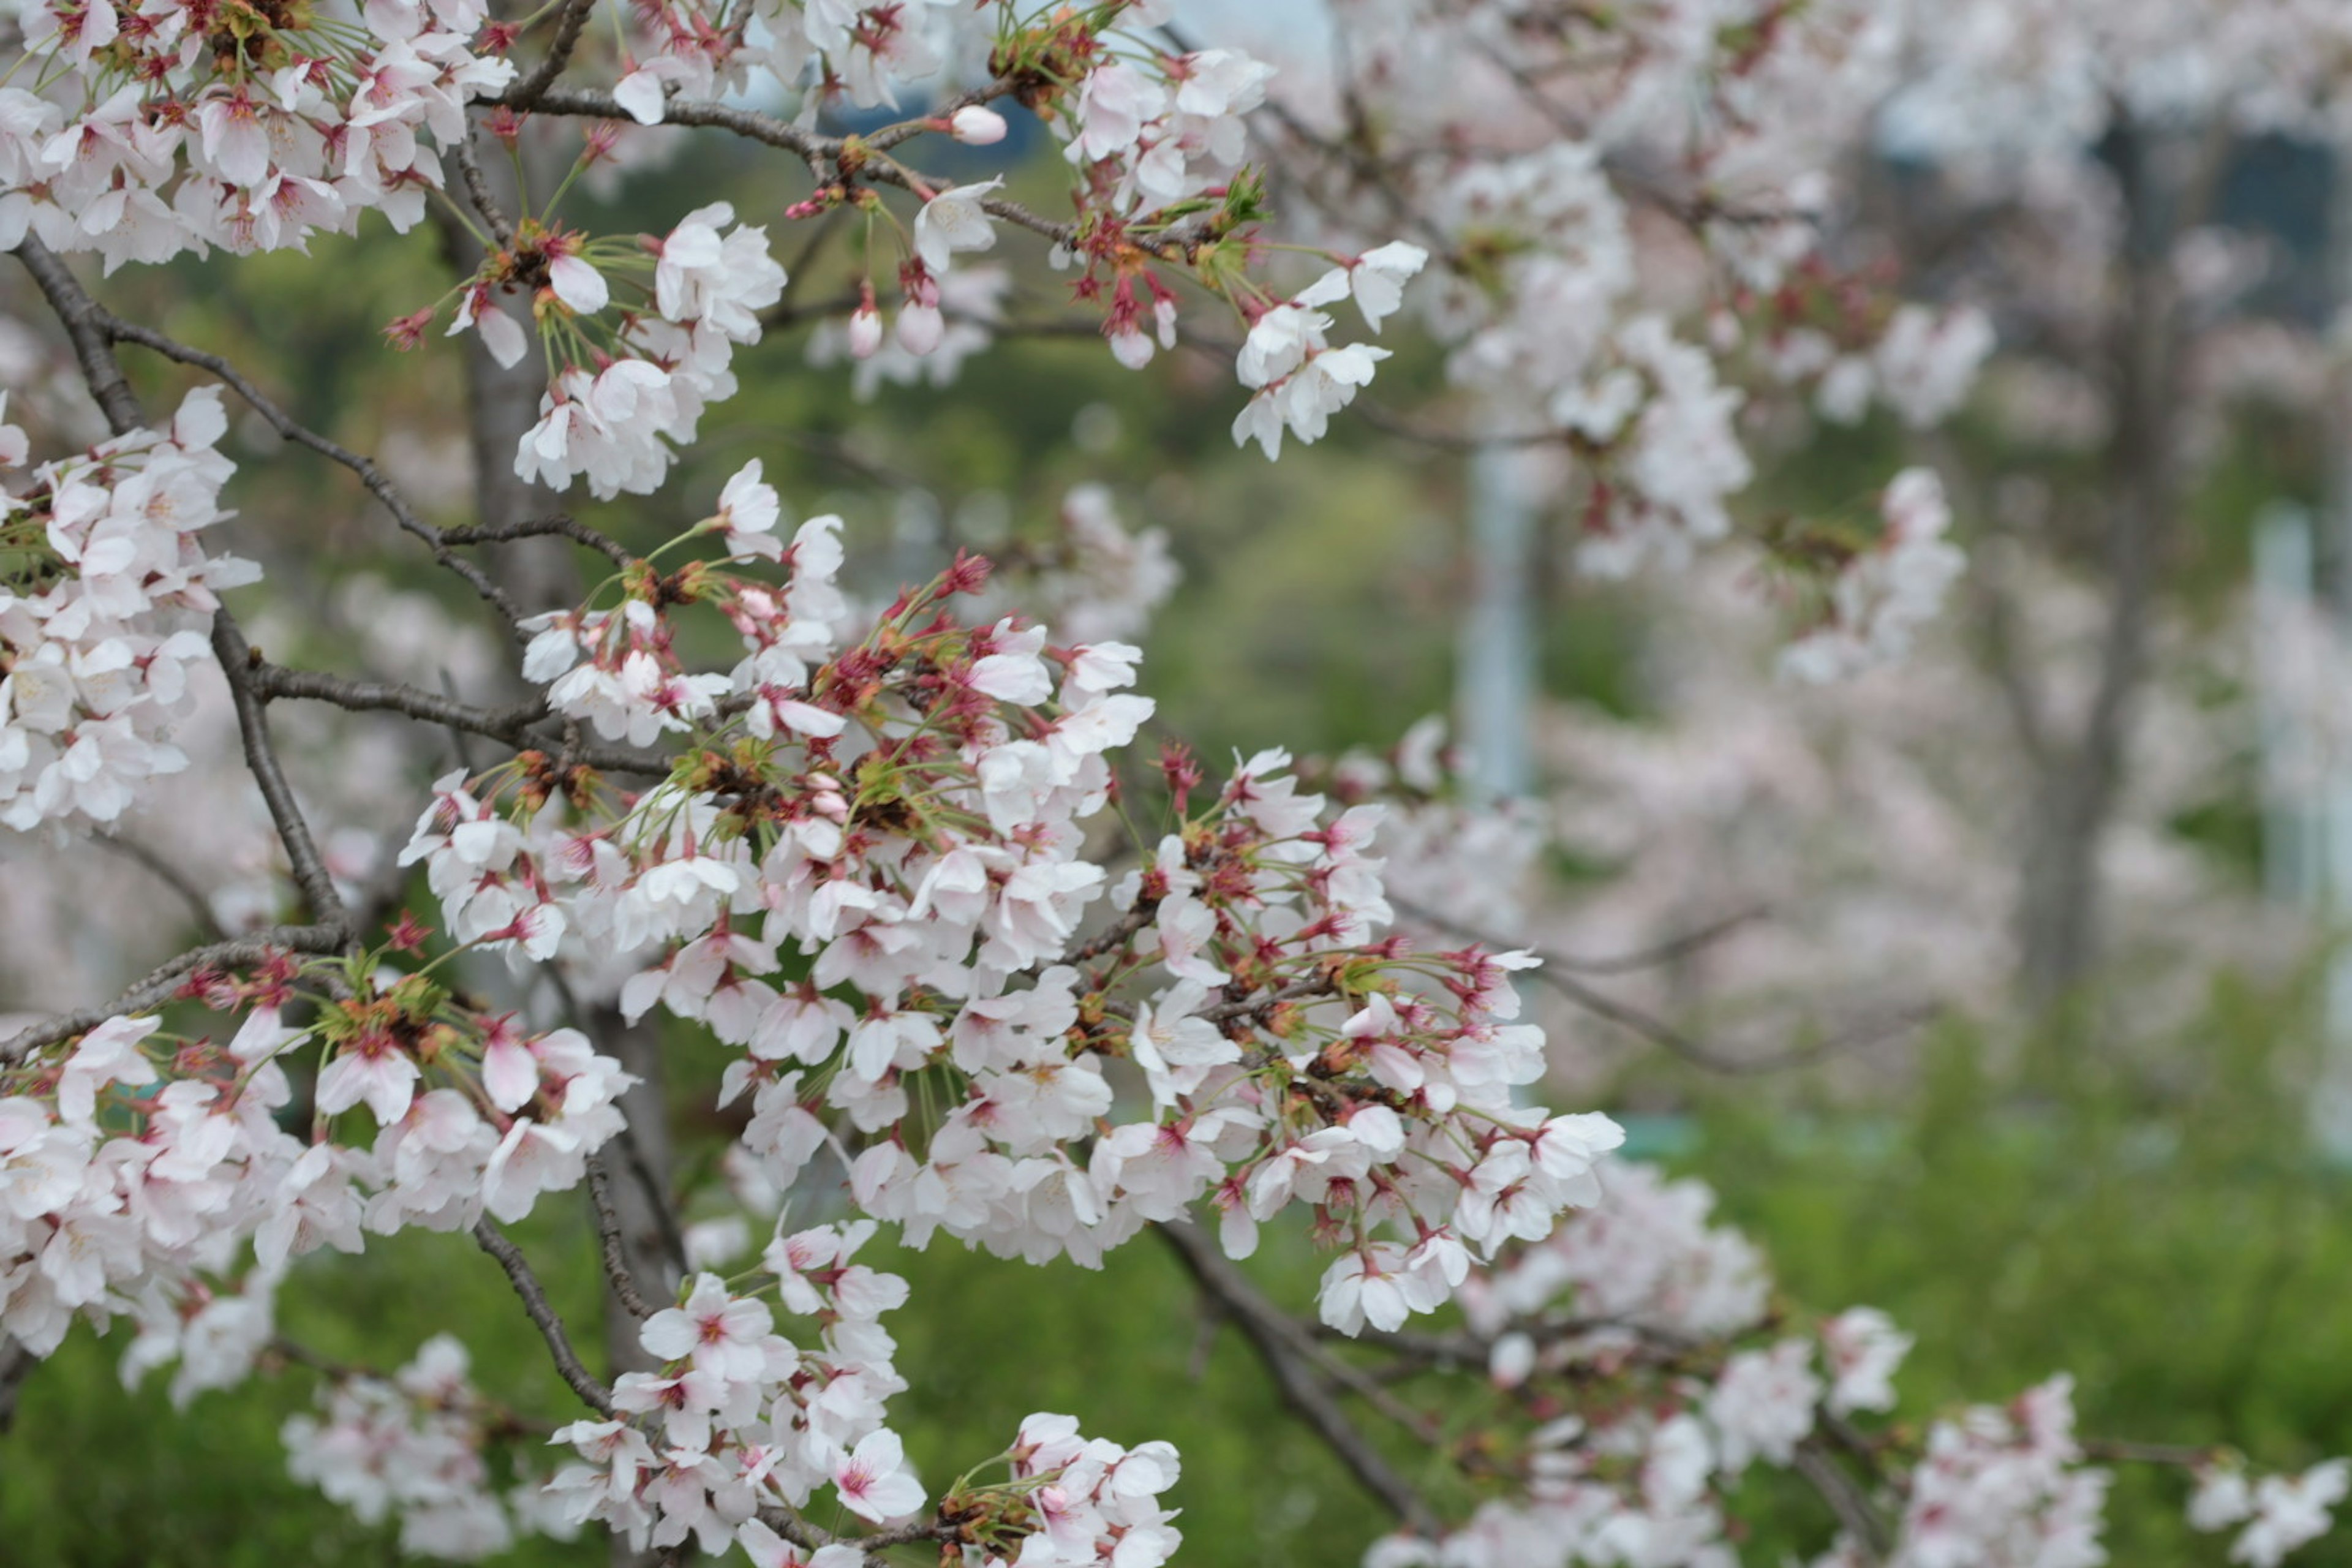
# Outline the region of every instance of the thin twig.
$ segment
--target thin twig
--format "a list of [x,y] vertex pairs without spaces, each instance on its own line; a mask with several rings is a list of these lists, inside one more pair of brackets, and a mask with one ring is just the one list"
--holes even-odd
[[105,336],[113,341],[132,342],[177,362],[205,370],[238,394],[280,436],[350,469],[393,517],[398,527],[425,543],[436,563],[458,575],[511,625],[523,618],[522,613],[489,575],[474,563],[454,555],[438,528],[425,521],[371,458],[352,451],[297,422],[223,357],[182,344],[157,331],[121,319],[96,306]]
[[259,787],[278,836],[289,855],[292,872],[316,919],[348,931],[351,918],[318,849],[280,764],[268,731],[264,701],[253,686],[251,663],[254,656],[231,612],[224,606],[215,613],[211,643],[229,686],[247,762]]
[[497,524],[478,524],[447,529],[442,531],[443,542],[453,545],[511,542],[531,537],[562,536],[597,552],[619,566],[627,567],[637,560],[635,553],[608,535],[563,513]]
[[[669,100],[663,112],[665,124],[724,129],[744,138],[787,150],[800,156],[821,179],[829,183],[848,144],[845,140],[812,132],[760,111],[711,101],[679,98]],[[856,179],[926,195],[953,183],[909,170],[879,153],[925,128],[918,125],[912,132],[882,132],[860,141]],[[535,104],[538,112],[609,120],[628,119],[628,111],[608,94],[570,89],[550,89]],[[1077,235],[1077,224],[1049,219],[1015,202],[990,196],[978,204],[988,215],[1062,245],[1071,242]],[[1205,231],[1185,225],[1156,236],[1129,232],[1128,242],[1139,250],[1166,260],[1182,258],[1205,237]]]
[[1588,974],[1611,975],[1636,973],[1671,963],[1711,946],[1742,927],[1769,917],[1769,907],[1760,904],[1738,910],[1666,938],[1652,945],[1616,954],[1586,957],[1550,952],[1545,958],[1547,964]]
[[573,1350],[561,1320],[547,1300],[546,1293],[520,1248],[485,1218],[477,1222],[472,1230],[478,1246],[502,1267],[527,1312],[545,1342],[561,1375],[584,1403],[609,1419],[615,1415],[610,1390],[587,1371]]
[[1156,1226],[1202,1290],[1213,1297],[1252,1344],[1291,1409],[1307,1423],[1360,1482],[1412,1531],[1433,1537],[1441,1531],[1437,1517],[1419,1493],[1369,1441],[1315,1375],[1293,1335],[1287,1316],[1271,1305],[1197,1228],[1181,1221],[1161,1223]]
[[172,890],[185,904],[202,933],[215,942],[230,940],[230,934],[221,924],[204,891],[185,872],[146,845],[108,831],[93,835],[96,843],[141,867]]
[[604,1268],[615,1298],[631,1315],[641,1321],[653,1316],[655,1310],[641,1294],[628,1267],[619,1219],[613,1204],[608,1179],[601,1152],[587,1161],[588,1184],[601,1237]]
[[[1649,1012],[1580,981],[1568,971],[1580,966],[1577,960],[1514,943],[1431,909],[1391,897],[1395,908],[1414,919],[1500,952],[1520,947],[1540,962],[1526,973],[1553,989],[1580,1008],[1638,1036],[1705,1069],[1727,1076],[1746,1076],[1796,1068],[1888,1037],[1931,1018],[1937,1009],[1923,1005],[1902,1008],[1886,1019],[1848,1029],[1792,1049],[1753,1058],[1730,1058]],[[1703,931],[1671,940],[1666,948],[1680,942],[1686,950]]]
[[2137,1463],[2192,1468],[2211,1464],[2225,1451],[2220,1445],[2200,1446],[2163,1444],[2121,1439],[2083,1438],[2078,1443],[2085,1458],[2105,1462]]
[[633,1177],[646,1194],[668,1259],[682,1276],[688,1269],[688,1257],[683,1232],[679,1229],[668,1192],[646,1158],[642,1145],[632,1129],[624,1123],[616,1137],[625,1161]]
[[115,1017],[138,1013],[170,1000],[194,971],[209,968],[228,969],[259,964],[287,952],[322,953],[339,951],[345,934],[339,925],[278,926],[245,938],[194,948],[167,961],[108,1003],[58,1016],[26,1028],[0,1044],[0,1064],[22,1060],[32,1052],[81,1035]]

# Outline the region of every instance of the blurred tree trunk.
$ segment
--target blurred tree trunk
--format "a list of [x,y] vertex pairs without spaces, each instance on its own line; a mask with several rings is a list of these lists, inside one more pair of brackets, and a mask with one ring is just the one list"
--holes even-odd
[[2026,826],[2016,924],[2020,994],[2037,1011],[2055,1005],[2078,987],[2103,953],[2105,906],[2100,857],[2128,773],[2130,735],[2147,674],[2149,643],[2164,562],[2178,531],[2181,507],[2178,381],[2182,327],[2171,267],[2174,239],[2208,212],[2231,146],[2225,129],[2189,141],[2161,137],[2124,121],[2111,139],[2124,216],[2116,302],[2106,332],[2105,371],[2113,418],[2104,462],[2107,502],[2098,559],[2106,603],[2092,697],[2069,733],[2050,723],[2030,742],[2038,777]]
[[[673,1253],[674,1221],[667,1207],[672,1159],[657,1021],[650,1016],[631,1026],[609,1004],[583,1005],[572,1022],[638,1081],[619,1098],[626,1131],[605,1150],[610,1196],[621,1237],[623,1263],[642,1294],[657,1307],[673,1295],[679,1275]],[[537,422],[546,384],[544,363],[535,353],[505,369],[486,352],[479,333],[467,333],[464,343],[475,508],[479,522],[492,525],[564,510],[562,497],[515,474],[514,456],[519,439]],[[585,589],[571,543],[562,539],[539,537],[485,548],[489,571],[526,614],[578,604]],[[610,1373],[649,1369],[654,1363],[638,1343],[637,1322],[607,1281],[603,1333]],[[478,268],[484,251],[476,237],[442,207],[434,209],[445,251],[461,277]],[[525,209],[509,160],[486,160],[481,168],[494,202],[511,218]],[[612,1537],[610,1560],[615,1568],[649,1568],[662,1554],[633,1552],[623,1536]],[[527,140],[525,163],[536,189],[551,190],[564,169],[537,167]],[[527,299],[498,301],[515,315],[535,342]],[[453,159],[446,168],[447,189],[462,202],[466,185]]]

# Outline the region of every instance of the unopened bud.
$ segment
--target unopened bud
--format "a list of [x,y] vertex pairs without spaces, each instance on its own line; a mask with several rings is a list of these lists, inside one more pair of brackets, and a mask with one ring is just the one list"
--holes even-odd
[[990,145],[1003,140],[1008,133],[1008,123],[1002,115],[985,107],[971,105],[957,110],[949,121],[950,132],[955,140],[971,145]]
[[850,353],[859,360],[869,358],[877,352],[882,342],[883,326],[880,314],[869,299],[858,307],[849,319],[847,331]]
[[898,315],[896,325],[897,337],[901,346],[917,357],[928,356],[939,347],[944,336],[945,325],[942,314],[937,306],[919,303],[910,303],[902,307]]

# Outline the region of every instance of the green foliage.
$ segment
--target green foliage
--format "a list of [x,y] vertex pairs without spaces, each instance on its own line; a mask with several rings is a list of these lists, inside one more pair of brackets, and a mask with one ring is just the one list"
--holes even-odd
[[[1906,1418],[1920,1419],[1964,1401],[1998,1402],[2061,1370],[2074,1373],[2084,1435],[2189,1445],[2235,1443],[2262,1468],[2294,1468],[2344,1450],[2352,1426],[2352,1325],[2338,1306],[2352,1288],[2352,1237],[2341,1221],[2352,1178],[2317,1158],[2306,1130],[2313,1036],[2306,994],[2275,995],[2224,977],[2201,1015],[2165,1050],[2059,1049],[2057,1041],[2026,1041],[2008,1063],[1996,1042],[1970,1024],[1947,1025],[1931,1044],[1915,1102],[1885,1120],[1830,1112],[1793,1120],[1786,1108],[1725,1094],[1706,1110],[1703,1151],[1689,1163],[1720,1187],[1724,1215],[1763,1240],[1786,1294],[1810,1310],[1865,1302],[1886,1310],[1919,1340],[1899,1382]],[[2110,1504],[2112,1560],[2121,1563],[2221,1562],[2221,1543],[2189,1533],[2180,1515],[2186,1487],[2177,1474],[2123,1467]],[[2296,1557],[2297,1563],[2352,1563],[2352,1546],[2339,1537]]]

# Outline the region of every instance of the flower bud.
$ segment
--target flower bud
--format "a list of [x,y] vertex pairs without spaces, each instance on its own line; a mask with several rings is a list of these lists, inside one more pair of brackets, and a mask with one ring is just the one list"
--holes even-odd
[[850,352],[858,360],[869,358],[880,348],[883,333],[883,324],[878,311],[870,300],[859,305],[849,318],[847,331]]
[[1007,121],[1000,113],[982,106],[971,105],[957,110],[949,121],[950,134],[955,140],[971,145],[989,145],[1003,141],[1008,132]]
[[937,305],[919,303],[905,304],[898,312],[896,324],[897,337],[901,346],[917,357],[927,356],[939,347],[944,336],[945,325],[942,314]]

